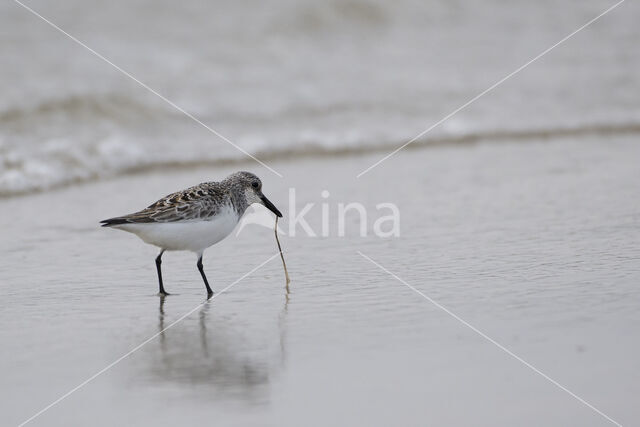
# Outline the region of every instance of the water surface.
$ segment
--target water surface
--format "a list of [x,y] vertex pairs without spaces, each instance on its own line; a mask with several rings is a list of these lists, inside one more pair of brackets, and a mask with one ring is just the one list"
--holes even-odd
[[[606,420],[509,356],[358,255],[362,251],[624,425],[634,424],[640,380],[638,343],[640,256],[638,144],[632,137],[579,139],[435,148],[403,152],[358,181],[353,175],[378,158],[373,156],[277,163],[286,178],[264,177],[264,187],[271,200],[285,212],[288,186],[296,186],[299,205],[316,202],[307,219],[318,230],[321,223],[320,203],[359,201],[374,209],[376,203],[392,201],[402,210],[400,238],[358,237],[358,227],[348,227],[348,237],[338,238],[333,227],[328,238],[282,237],[293,282],[287,295],[278,257],[33,421],[33,425],[165,425],[214,423],[224,425],[608,425]],[[127,233],[97,228],[98,220],[145,206],[168,191],[228,174],[229,169],[207,169],[138,175],[0,202],[3,239],[1,248],[0,411],[5,425],[16,425],[203,302],[204,290],[192,254],[167,253],[163,264],[166,286],[172,295],[163,300],[156,296],[155,251]],[[276,252],[271,230],[253,225],[205,253],[205,266],[215,289],[219,291]],[[324,188],[332,193],[327,200],[320,197]],[[310,174],[324,179],[306,180]]]

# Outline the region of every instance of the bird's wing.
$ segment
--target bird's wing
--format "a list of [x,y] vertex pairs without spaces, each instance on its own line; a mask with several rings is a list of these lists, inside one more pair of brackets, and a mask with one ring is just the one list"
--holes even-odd
[[103,226],[132,223],[162,223],[205,219],[214,215],[224,206],[224,202],[227,198],[223,189],[213,183],[203,184],[173,193],[157,201],[148,207],[138,212],[123,216],[109,219],[102,221]]

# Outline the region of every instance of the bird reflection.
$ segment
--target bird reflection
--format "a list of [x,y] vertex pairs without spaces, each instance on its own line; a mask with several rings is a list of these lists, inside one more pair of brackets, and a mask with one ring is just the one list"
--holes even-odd
[[[283,307],[271,333],[275,333],[275,342],[262,334],[252,339],[245,334],[242,326],[216,311],[211,300],[205,302],[198,312],[198,319],[192,316],[176,326],[164,331],[177,315],[171,313],[170,297],[160,296],[158,313],[159,351],[147,351],[152,359],[151,363],[145,363],[145,370],[149,375],[150,380],[156,382],[167,382],[181,385],[204,386],[217,393],[254,400],[261,400],[266,397],[267,387],[271,376],[282,368],[285,360],[286,340],[286,320],[290,295],[288,288],[285,294]],[[272,348],[279,338],[280,344],[277,349]],[[280,355],[274,359],[274,350]]]

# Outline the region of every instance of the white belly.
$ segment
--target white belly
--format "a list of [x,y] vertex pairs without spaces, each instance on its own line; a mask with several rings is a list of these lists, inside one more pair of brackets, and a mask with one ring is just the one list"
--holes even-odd
[[239,219],[235,212],[231,209],[225,209],[208,221],[198,220],[179,222],[153,223],[121,224],[113,227],[136,234],[145,242],[170,251],[185,250],[201,253],[208,247],[222,240],[232,232]]

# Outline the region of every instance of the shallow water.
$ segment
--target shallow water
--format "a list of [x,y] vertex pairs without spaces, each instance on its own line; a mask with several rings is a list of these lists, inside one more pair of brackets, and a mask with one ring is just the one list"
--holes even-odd
[[[375,203],[396,202],[401,212],[401,235],[397,238],[360,237],[350,221],[346,238],[337,237],[333,218],[329,237],[282,236],[292,281],[288,296],[278,257],[220,295],[33,421],[33,425],[176,425],[212,423],[224,425],[608,425],[607,421],[358,255],[358,249],[505,346],[620,423],[631,426],[637,418],[636,397],[640,392],[640,345],[638,341],[640,258],[639,147],[633,137],[440,147],[402,152],[358,180],[354,175],[378,159],[376,155],[275,164],[286,178],[263,175],[265,194],[286,213],[287,188],[296,186],[297,207],[316,202],[308,217],[311,227],[320,230],[322,202],[334,213],[338,202],[360,201],[375,215]],[[224,168],[135,175],[38,195],[0,201],[3,241],[1,246],[0,411],[5,425],[18,424],[205,301],[204,290],[192,254],[166,253],[163,265],[166,287],[172,295],[163,300],[156,296],[155,251],[127,233],[97,228],[97,220],[143,207],[169,191],[228,174]],[[205,253],[205,267],[216,291],[222,289],[277,252],[271,230],[253,225]]]

